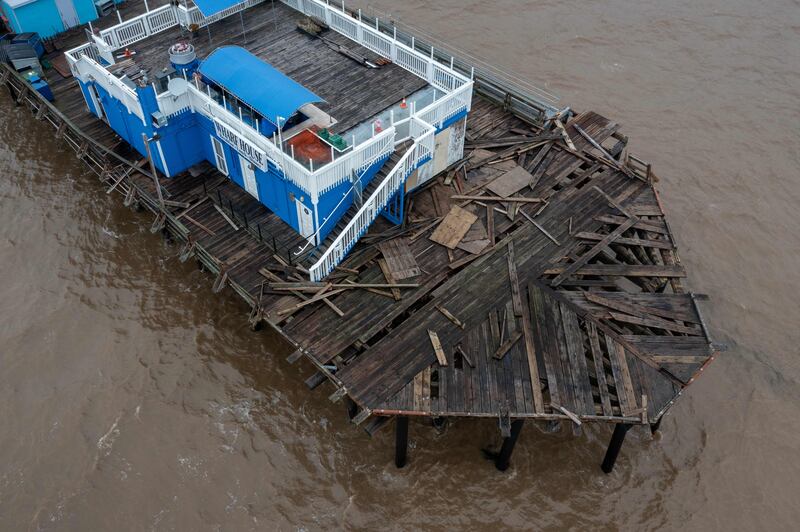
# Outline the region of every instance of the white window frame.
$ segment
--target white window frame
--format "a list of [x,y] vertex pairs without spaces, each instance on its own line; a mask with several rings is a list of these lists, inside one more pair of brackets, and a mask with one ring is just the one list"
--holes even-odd
[[224,148],[223,143],[213,135],[210,135],[211,140],[217,168],[220,172],[227,176],[229,176],[228,166]]

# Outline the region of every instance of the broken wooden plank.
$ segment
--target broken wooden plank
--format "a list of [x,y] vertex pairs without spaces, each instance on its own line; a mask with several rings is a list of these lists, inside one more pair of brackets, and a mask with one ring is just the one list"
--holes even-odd
[[[199,228],[211,236],[216,236],[216,233],[201,223],[191,217],[187,215],[184,215],[185,219]],[[133,188],[130,189],[133,190]]]
[[279,311],[278,314],[280,316],[291,314],[305,307],[314,303],[320,302],[324,299],[329,298],[345,291],[344,289],[337,289],[339,290],[334,290],[317,295],[307,300],[297,304],[290,308]]
[[469,230],[473,223],[477,220],[477,216],[466,210],[458,206],[453,206],[448,214],[442,221],[430,237],[431,240],[444,246],[451,250],[456,248],[459,243]]
[[[386,279],[387,283],[394,284],[395,280],[384,259],[381,258],[376,261],[383,274]],[[396,302],[397,301],[401,301],[402,297],[402,294],[398,288],[391,288],[390,290]]]
[[435,307],[442,314],[455,325],[461,329],[465,329],[466,325],[454,315],[450,311],[440,304],[436,304]]
[[433,348],[438,362],[442,366],[447,366],[447,359],[443,349],[442,348],[438,335],[435,331],[428,329],[427,331]]
[[628,364],[626,359],[624,347],[613,340],[610,336],[606,335],[606,345],[610,360],[618,399],[623,416],[631,415],[638,407],[636,403],[634,391]]
[[536,357],[535,344],[532,327],[530,306],[523,303],[522,328],[530,377],[534,410],[537,413],[544,413],[544,405],[541,382],[539,372],[538,363]]
[[[620,237],[615,240],[614,244],[637,246],[648,247],[653,248],[670,250],[674,249],[674,245],[669,240],[658,240],[634,238]],[[602,235],[597,233],[587,232],[579,232],[574,235],[577,239],[598,241],[602,240],[608,235]]]
[[507,247],[508,269],[511,288],[513,307],[515,316],[519,317],[523,315],[523,305],[522,301],[518,275],[515,260],[514,241],[510,240]]
[[[583,266],[574,273],[580,275],[605,276],[651,277],[662,277],[667,278],[676,277],[681,278],[686,277],[686,273],[682,266],[677,265],[671,266],[635,265],[621,264],[594,264]],[[566,268],[562,266],[546,269],[544,275],[554,275],[561,274]]]
[[680,325],[660,318],[650,317],[652,318],[643,318],[611,311],[610,314],[613,319],[618,321],[642,326],[646,327],[657,328],[675,332],[693,335],[701,335],[700,329]]
[[574,262],[565,268],[556,278],[551,281],[551,285],[555,287],[565,280],[569,276],[586,264],[607,246],[629,229],[639,220],[636,218],[630,218],[628,221],[617,227],[613,232],[609,234],[602,240],[596,243],[593,247]]
[[454,350],[460,354],[463,359],[463,360],[467,361],[468,365],[472,368],[476,367],[474,363],[471,359],[463,349],[461,345],[460,344],[456,346]]
[[707,361],[711,356],[685,355],[654,355],[650,355],[657,363],[662,364],[701,364]]
[[494,220],[494,211],[493,206],[487,205],[487,231],[489,239],[489,243],[490,247],[494,247],[496,243],[495,227]]
[[684,313],[678,313],[669,310],[635,304],[629,301],[610,299],[598,293],[592,292],[586,292],[582,295],[590,302],[635,316],[647,319],[657,316],[663,318],[679,321],[697,323],[697,320],[692,319]]
[[[422,285],[415,283],[363,283],[349,282],[346,284],[339,284],[335,283],[331,284],[331,288],[338,289],[411,289],[418,288]],[[327,285],[327,283],[305,282],[284,282],[271,282],[268,287],[274,290],[284,291],[293,290],[315,292]],[[262,272],[266,276],[271,277],[269,274]]]
[[527,213],[523,210],[518,211],[532,224],[543,234],[554,243],[560,246],[560,242],[547,231],[539,224]]
[[380,242],[378,246],[386,262],[386,264],[394,280],[401,280],[418,276],[422,273],[421,272],[417,262],[409,247],[407,239],[402,237]]
[[513,197],[490,196],[470,195],[452,195],[451,199],[462,201],[481,201],[504,202],[527,203],[544,203],[545,199],[539,198]]
[[[556,127],[560,132],[564,141],[571,151],[577,152],[576,146],[574,144],[571,138],[563,124],[560,120],[555,120],[554,123]],[[574,127],[578,127],[577,125]]]
[[587,319],[586,325],[595,371],[597,383],[603,415],[612,416],[613,414],[607,382],[605,369],[603,361],[603,355],[600,346],[595,324]]
[[582,424],[581,420],[576,414],[564,407],[558,404],[551,401],[551,407],[559,411],[565,415],[577,426],[581,426]]
[[[654,220],[648,221],[640,221],[633,226],[633,228],[655,233],[669,236],[669,233],[663,225],[657,225]],[[628,219],[625,217],[610,215],[602,215],[595,218],[598,222],[613,224],[623,224]]]
[[226,214],[220,206],[215,203],[214,202],[214,207],[220,214],[231,226],[235,231],[238,231],[239,229],[238,225]]
[[494,359],[501,360],[523,335],[523,331],[517,331],[512,334],[510,338],[497,348],[493,355]]

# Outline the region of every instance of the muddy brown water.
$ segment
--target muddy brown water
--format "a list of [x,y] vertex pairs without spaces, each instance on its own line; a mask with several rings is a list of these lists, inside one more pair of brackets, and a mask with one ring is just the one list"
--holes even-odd
[[372,4],[525,78],[542,81],[576,109],[594,109],[621,122],[637,154],[653,162],[693,290],[710,294],[713,304],[704,308],[715,339],[731,346],[686,393],[664,419],[662,436],[654,441],[645,430],[632,430],[614,474],[605,477],[597,468],[611,430],[591,425],[577,438],[567,428],[554,435],[526,426],[509,472],[501,475],[479,457],[479,447],[499,440],[492,422],[457,421],[441,435],[422,423],[411,423],[410,466],[399,472],[392,464],[392,430],[384,430],[372,440],[348,425],[341,407],[330,404],[325,389],[308,394],[302,381],[311,368],[287,365],[274,337],[248,332],[244,306],[230,293],[212,295],[210,278],[175,259],[178,251],[147,231],[147,221],[120,206],[53,137],[53,132],[0,96],[0,529],[106,530],[535,529],[589,529],[796,530],[800,519],[799,309],[800,203],[800,4],[796,1],[687,0],[490,2],[447,0],[436,2],[382,0]]

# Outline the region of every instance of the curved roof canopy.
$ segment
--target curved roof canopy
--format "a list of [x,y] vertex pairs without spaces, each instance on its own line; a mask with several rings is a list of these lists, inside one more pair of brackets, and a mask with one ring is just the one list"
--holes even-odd
[[278,126],[278,116],[283,120],[288,119],[303,105],[324,100],[270,65],[241,47],[235,46],[220,47],[210,54],[202,63],[199,70],[202,75],[222,87],[241,101],[252,108],[274,124]]

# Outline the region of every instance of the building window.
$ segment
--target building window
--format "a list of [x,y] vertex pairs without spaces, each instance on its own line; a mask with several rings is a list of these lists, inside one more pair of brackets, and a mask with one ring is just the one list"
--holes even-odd
[[218,139],[211,135],[211,139],[214,151],[214,154],[216,162],[216,166],[220,172],[227,176],[228,174],[229,176],[227,162],[225,156],[225,152],[222,143]]

